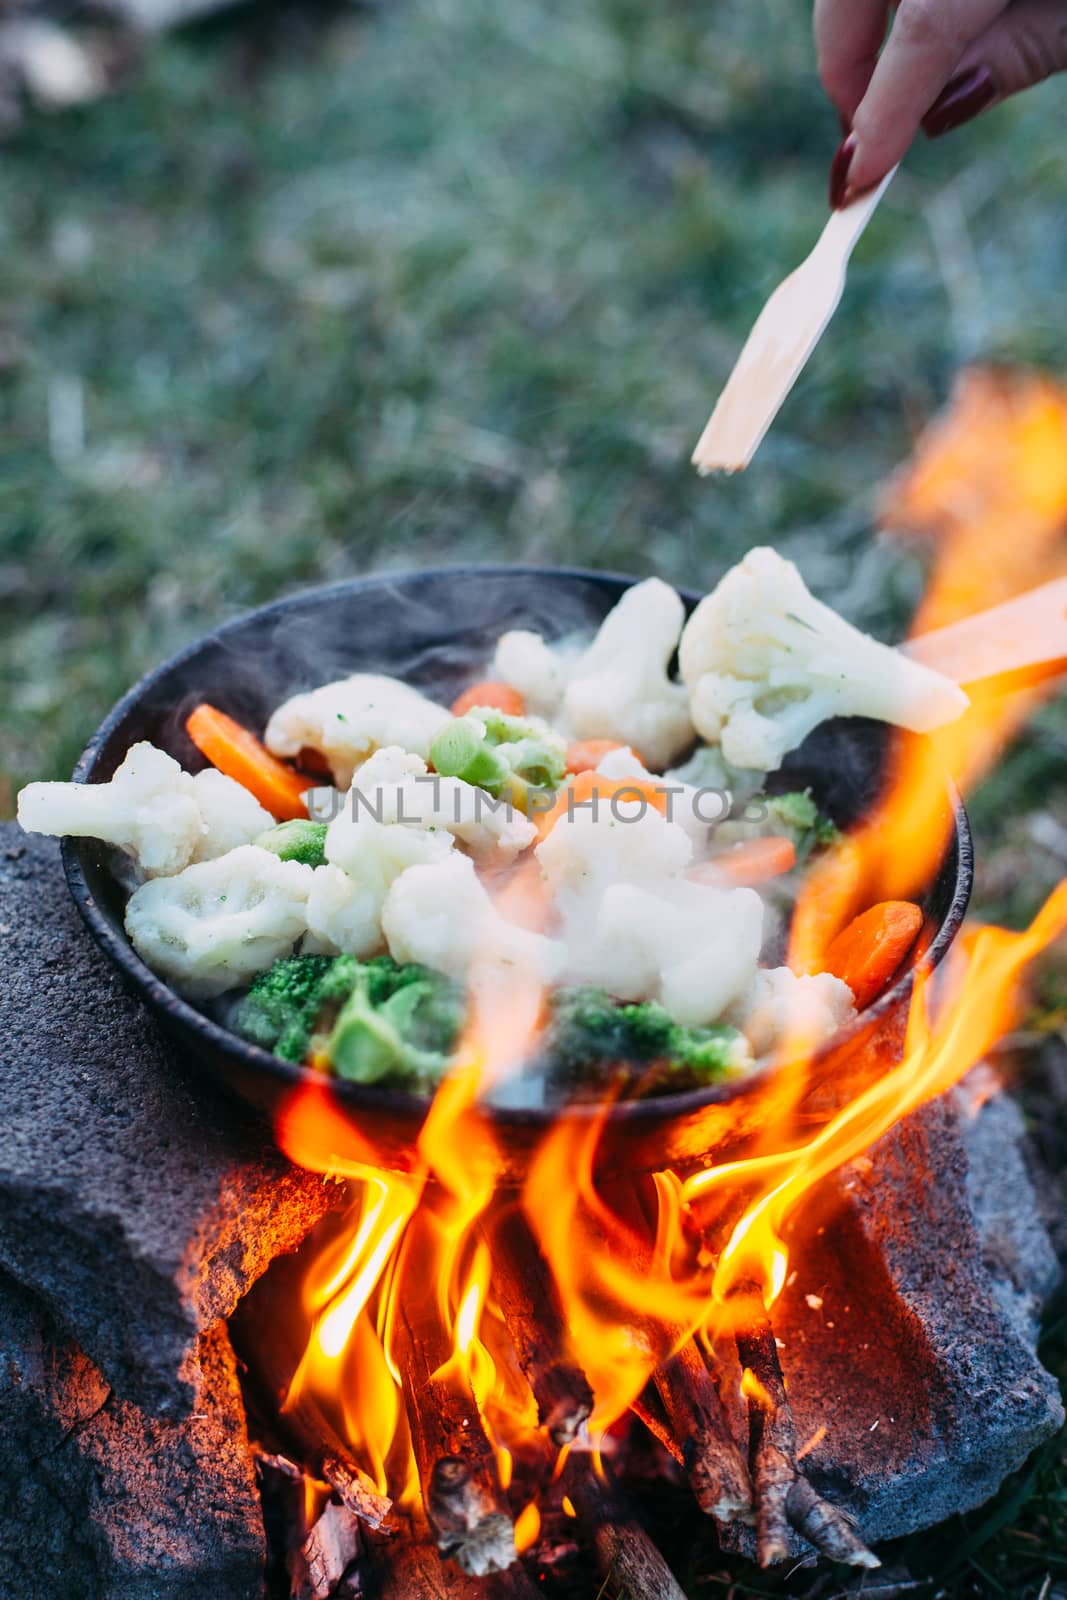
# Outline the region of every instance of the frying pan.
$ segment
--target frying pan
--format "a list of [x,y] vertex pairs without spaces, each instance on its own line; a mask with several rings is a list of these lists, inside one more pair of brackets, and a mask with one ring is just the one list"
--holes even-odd
[[[236,618],[199,639],[137,683],[106,716],[75,767],[76,782],[108,781],[132,743],[148,739],[195,772],[205,763],[184,732],[184,719],[196,702],[208,700],[250,727],[262,729],[274,707],[288,695],[355,671],[375,671],[404,678],[446,704],[484,670],[497,637],[508,628],[530,627],[552,638],[595,627],[634,580],[622,575],[573,569],[498,565],[449,567],[361,578],[296,593]],[[617,1103],[605,1113],[594,1105],[489,1111],[504,1176],[520,1178],[530,1153],[555,1117],[604,1118],[597,1160],[615,1170],[688,1169],[741,1153],[759,1129],[763,1091],[772,1065],[741,1081],[673,1095]],[[136,955],[123,929],[124,894],[110,869],[107,848],[91,840],[66,840],[62,855],[70,891],[94,938],[174,1038],[182,1065],[226,1086],[269,1115],[305,1082],[320,1078],[232,1035],[169,988]],[[843,1098],[899,1060],[917,957],[911,956],[887,991],[811,1061],[799,1120],[821,1121]],[[842,826],[861,816],[877,795],[888,730],[861,718],[826,723],[788,758],[774,784],[781,789],[810,786],[819,805]],[[967,816],[957,795],[947,785],[943,802],[949,842],[940,866],[921,899],[926,922],[918,946],[933,965],[946,954],[963,920],[974,874]],[[338,1104],[382,1166],[407,1168],[428,1101],[397,1090],[338,1081],[332,1087]],[[689,608],[700,597],[682,593]]]

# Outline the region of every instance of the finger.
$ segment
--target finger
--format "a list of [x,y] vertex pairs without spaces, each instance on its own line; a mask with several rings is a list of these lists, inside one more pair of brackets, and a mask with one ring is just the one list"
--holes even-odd
[[885,35],[890,0],[814,0],[814,37],[819,74],[825,91],[844,119],[849,123],[869,84]]
[[921,121],[924,131],[935,138],[969,121],[995,103],[1067,69],[1067,11],[1062,0],[1014,0],[981,37],[967,47],[949,83]]
[[880,180],[904,154],[919,129],[921,119],[954,73],[968,45],[983,34],[1005,8],[1005,0],[902,0],[888,40],[880,57],[868,89],[853,118],[855,144],[848,179],[848,195],[859,194]]

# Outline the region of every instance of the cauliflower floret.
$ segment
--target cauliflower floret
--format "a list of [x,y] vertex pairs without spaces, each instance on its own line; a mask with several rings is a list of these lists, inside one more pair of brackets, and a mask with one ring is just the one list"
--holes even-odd
[[622,1000],[659,1000],[679,1023],[690,1027],[715,1022],[752,984],[762,940],[762,902],[754,889],[724,890],[677,880],[651,885],[613,884],[600,896],[591,926],[572,925],[568,945],[575,981],[605,988]]
[[30,784],[21,791],[18,802],[18,821],[26,831],[58,836],[91,837],[114,845],[136,860],[147,877],[177,873],[190,862],[203,839],[203,823],[191,776],[170,756],[146,741],[132,745],[110,782],[103,784],[44,782]]
[[327,828],[324,849],[328,865],[317,868],[308,908],[309,939],[305,949],[367,955],[381,944],[381,910],[392,882],[411,866],[437,861],[452,852],[453,840],[447,829],[423,827],[405,805],[406,784],[427,771],[423,760],[396,747],[384,747],[365,763],[351,792],[344,797],[339,812]]
[[[684,829],[693,844],[694,858],[706,853],[710,840],[710,830],[724,819],[730,808],[730,793],[723,785],[696,787],[686,782],[683,773],[667,771],[661,780],[666,792],[667,818]],[[622,746],[604,755],[596,768],[598,773],[611,779],[631,778],[656,781],[637,755],[627,746]]]
[[265,831],[274,827],[275,819],[242,785],[213,768],[207,768],[191,778],[191,791],[198,806],[203,830],[192,859],[198,862],[216,858],[242,845],[252,843]]
[[969,699],[954,682],[857,630],[809,593],[796,567],[767,546],[751,550],[698,606],[681,635],[680,664],[694,726],[708,741],[720,741],[725,759],[734,766],[771,771],[822,721],[833,716],[866,716],[924,733],[960,716]]
[[380,917],[385,892],[380,882],[357,881],[340,867],[328,864],[315,868],[306,908],[307,934],[301,946],[302,954],[350,954],[361,958],[374,954],[382,945]]
[[657,769],[666,766],[693,738],[685,687],[668,679],[668,668],[682,630],[684,615],[683,603],[671,587],[655,577],[630,588],[605,619],[593,641],[572,668],[564,695],[564,713],[579,738],[614,738],[634,747]]
[[[343,819],[358,828],[370,823],[441,835],[442,831],[455,837],[476,859],[505,865],[532,842],[537,832],[532,822],[505,802],[497,803],[481,789],[459,778],[429,774],[425,760],[396,748],[387,746],[369,759],[359,771],[352,794],[345,799],[333,838],[335,851],[343,850],[349,858],[358,846],[354,835],[344,829]],[[327,835],[327,857],[355,871],[339,854],[331,854],[331,834]]]
[[755,1056],[765,1056],[781,1044],[792,1043],[798,1054],[803,1054],[822,1045],[829,1037],[855,1017],[852,991],[843,981],[828,973],[798,976],[788,967],[758,970],[746,994],[735,1008],[730,1019],[747,1035]]
[[562,901],[577,894],[585,902],[591,893],[598,896],[615,883],[647,884],[680,875],[691,862],[694,847],[684,828],[669,821],[645,801],[616,799],[613,803],[600,796],[594,809],[592,802],[576,803],[571,815],[563,814],[535,851],[549,889]]
[[576,652],[564,646],[552,646],[538,633],[527,630],[512,630],[501,636],[497,644],[489,674],[492,679],[509,684],[521,694],[528,712],[552,719],[560,706],[565,688],[568,667]]
[[542,982],[550,982],[559,974],[562,951],[552,940],[511,923],[496,910],[469,857],[454,853],[441,862],[411,868],[397,879],[388,893],[382,915],[382,925],[392,957],[399,962],[417,962],[465,981],[476,961],[483,975],[495,968],[533,972]]
[[193,999],[211,998],[248,981],[291,950],[306,928],[306,906],[312,883],[312,869],[295,861],[282,862],[272,851],[246,844],[212,861],[194,864],[169,878],[155,878],[138,888],[127,903],[125,926],[135,949],[155,972]]
[[449,719],[450,713],[401,681],[384,675],[357,674],[290,698],[275,710],[267,726],[264,743],[278,756],[295,757],[305,746],[325,756],[338,787],[349,789],[355,771],[377,748],[394,745],[425,758],[434,735]]

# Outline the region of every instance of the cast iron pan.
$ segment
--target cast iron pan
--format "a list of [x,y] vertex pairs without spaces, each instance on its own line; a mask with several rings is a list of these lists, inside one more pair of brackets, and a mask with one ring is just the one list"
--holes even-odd
[[[88,744],[73,774],[77,782],[107,781],[133,742],[149,739],[194,771],[205,765],[182,726],[190,708],[205,698],[258,731],[284,697],[358,670],[399,676],[445,703],[483,671],[498,636],[508,628],[529,627],[552,637],[595,627],[633,580],[601,572],[517,566],[445,568],[363,578],[301,592],[239,617],[203,637],[144,678],[114,707]],[[108,867],[106,849],[94,841],[66,840],[62,856],[71,893],[94,938],[176,1038],[183,1061],[270,1114],[307,1080],[320,1078],[230,1034],[166,986],[135,954],[123,930],[123,895]],[[739,1151],[758,1130],[763,1071],[744,1082],[615,1105],[607,1114],[600,1157],[610,1166],[680,1168]],[[876,794],[887,731],[878,724],[850,718],[823,725],[789,760],[776,782],[786,788],[810,785],[822,808],[843,826],[863,813]],[[899,1058],[914,962],[855,1025],[837,1037],[811,1066],[810,1114],[821,1117],[831,1104]],[[336,1098],[382,1165],[406,1166],[428,1102],[395,1090],[336,1082]],[[966,816],[958,797],[946,790],[944,806],[951,815],[950,841],[939,871],[923,897],[927,959],[934,964],[944,956],[962,922],[972,884],[972,848]],[[535,1109],[491,1112],[504,1172],[521,1175],[526,1158],[557,1112]],[[571,1106],[565,1114],[587,1120],[600,1113],[588,1104]]]

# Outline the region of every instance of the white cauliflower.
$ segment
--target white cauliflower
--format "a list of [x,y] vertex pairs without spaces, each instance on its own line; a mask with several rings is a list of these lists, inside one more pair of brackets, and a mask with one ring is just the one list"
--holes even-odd
[[683,876],[693,857],[693,841],[682,826],[635,802],[618,803],[618,820],[603,803],[595,816],[590,808],[576,808],[571,819],[562,816],[535,852],[559,915],[566,947],[568,981],[599,986],[621,1000],[659,999],[682,1024],[697,1025],[716,1020],[753,982],[762,938],[763,907],[759,896],[751,889],[727,889],[688,882]]
[[114,845],[136,860],[147,877],[177,872],[189,863],[203,838],[203,822],[190,777],[171,756],[147,742],[133,744],[108,784],[86,784],[41,782],[27,785],[18,796],[18,819],[24,830],[58,836],[89,837]]
[[385,890],[382,880],[361,881],[354,879],[340,867],[327,864],[314,869],[306,910],[307,934],[301,946],[302,953],[336,954],[345,953],[361,957],[370,956],[380,949],[382,941],[380,918]]
[[855,1018],[852,990],[843,981],[828,973],[798,976],[788,967],[759,970],[748,989],[729,1017],[746,1035],[756,1056],[766,1056],[780,1045],[791,1042],[799,1055],[822,1046],[833,1033]]
[[676,592],[655,577],[630,588],[605,619],[592,643],[570,670],[563,703],[565,717],[579,738],[612,738],[634,747],[655,769],[664,767],[694,738],[684,685],[671,682],[667,672],[684,623],[684,607]]
[[369,954],[381,944],[380,916],[387,892],[395,879],[411,866],[436,861],[451,852],[454,840],[445,828],[424,828],[404,806],[405,784],[427,771],[423,760],[397,747],[386,747],[376,752],[360,770],[354,788],[342,798],[339,811],[327,829],[324,845],[327,866],[317,868],[308,908],[309,937],[304,948],[332,953]]
[[[523,815],[505,802],[496,802],[481,789],[461,779],[430,774],[425,761],[396,747],[385,747],[368,760],[359,771],[351,794],[345,797],[335,832],[327,837],[327,856],[354,871],[348,863],[358,846],[352,828],[365,827],[367,822],[424,831],[432,835],[451,834],[479,861],[505,865],[530,844],[536,835],[536,827]],[[350,827],[346,831],[342,819],[346,817]],[[343,849],[346,859],[335,853]]]
[[692,1027],[714,1022],[751,986],[761,947],[763,910],[759,895],[752,889],[725,890],[676,880],[649,885],[615,884],[604,891],[592,908],[592,921],[572,919],[568,927],[569,970],[576,982],[596,985],[625,1000],[658,999],[678,1022]]
[[246,983],[291,950],[306,928],[306,906],[312,883],[312,869],[294,861],[283,862],[271,851],[247,844],[211,861],[193,864],[171,877],[151,879],[133,893],[126,908],[125,926],[136,951],[155,972],[192,999],[207,999]]
[[252,843],[259,835],[275,826],[275,818],[239,783],[213,768],[207,768],[191,777],[191,789],[200,813],[202,832],[192,859],[198,862],[216,858],[242,845]]
[[614,884],[650,884],[681,875],[692,860],[693,843],[680,824],[670,822],[646,801],[617,799],[612,803],[601,797],[593,804],[576,804],[571,815],[563,814],[535,851],[548,887],[561,900],[577,895],[585,902],[591,893],[598,897]]
[[476,962],[484,975],[495,967],[532,972],[544,983],[558,976],[562,951],[552,940],[508,922],[495,908],[470,859],[457,852],[436,863],[413,867],[396,879],[388,894],[382,914],[382,925],[391,955],[398,963],[418,962],[465,981]]
[[355,771],[378,748],[394,745],[425,758],[434,735],[449,719],[450,713],[401,681],[384,675],[357,674],[292,697],[275,710],[266,728],[265,745],[278,756],[295,757],[305,746],[324,755],[337,785],[344,790],[350,787]]
[[21,790],[17,817],[24,830],[58,836],[97,838],[122,850],[138,868],[125,875],[134,885],[143,877],[172,876],[192,862],[206,861],[252,841],[275,821],[241,785],[212,768],[191,776],[170,755],[144,740],[132,746],[110,781],[99,785],[58,782],[33,783]]
[[753,549],[698,606],[681,635],[680,664],[694,725],[704,738],[721,743],[725,759],[735,767],[777,770],[787,752],[797,746],[822,721],[832,716],[866,716],[924,733],[960,716],[969,701],[957,684],[857,630],[810,594],[795,566],[767,547]]
[[[730,795],[723,785],[703,785],[696,787],[686,781],[682,770],[676,772],[666,771],[660,780],[664,788],[667,819],[682,827],[691,840],[695,856],[705,854],[710,840],[710,829],[724,819],[730,809]],[[596,768],[597,772],[611,779],[631,778],[656,781],[655,777],[628,746],[621,746],[604,755]]]
[[527,630],[512,630],[501,636],[497,644],[489,674],[493,680],[506,682],[522,695],[527,711],[549,719],[554,717],[560,706],[566,684],[567,670],[576,653],[573,648],[551,645],[538,633]]

